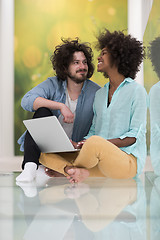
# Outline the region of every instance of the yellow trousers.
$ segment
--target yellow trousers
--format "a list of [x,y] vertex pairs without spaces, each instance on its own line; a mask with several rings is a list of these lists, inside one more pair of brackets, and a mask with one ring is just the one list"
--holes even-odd
[[63,174],[67,175],[63,169],[67,166],[72,166],[89,169],[90,177],[104,177],[121,179],[125,179],[132,178],[136,175],[137,169],[137,159],[132,154],[128,154],[123,151],[117,147],[113,144],[101,137],[97,136],[92,136],[85,142],[81,150],[78,152],[66,153],[68,152],[55,154],[53,153],[47,153],[49,154],[42,153],[40,157],[40,163],[47,167]]

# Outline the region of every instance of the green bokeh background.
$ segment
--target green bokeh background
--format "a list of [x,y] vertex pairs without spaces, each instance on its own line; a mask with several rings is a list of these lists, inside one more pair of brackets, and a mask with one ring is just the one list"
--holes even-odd
[[[94,49],[97,32],[105,27],[112,31],[117,30],[122,30],[127,29],[127,0],[119,0],[121,1],[113,0],[15,0],[15,104],[14,108],[15,118],[15,128],[14,126],[15,134],[15,155],[21,155],[17,141],[18,139],[25,130],[22,121],[25,119],[31,118],[33,114],[23,110],[21,107],[21,99],[25,93],[35,86],[49,77],[54,75],[50,62],[50,58],[56,45],[61,44],[61,37],[68,38],[68,37],[72,38],[79,37],[84,42],[90,42],[94,50],[95,66],[96,66],[98,53]],[[107,82],[103,75],[95,71],[92,80],[102,86]]]

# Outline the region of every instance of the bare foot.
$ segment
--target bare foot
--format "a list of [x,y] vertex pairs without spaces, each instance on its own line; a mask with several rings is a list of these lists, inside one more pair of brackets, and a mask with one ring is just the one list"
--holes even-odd
[[68,198],[72,199],[76,199],[80,197],[80,196],[86,194],[84,193],[88,193],[90,189],[89,188],[88,184],[82,183],[78,183],[76,184],[67,186],[64,191],[64,192]]
[[69,176],[66,178],[72,183],[76,183],[84,181],[89,175],[89,171],[87,169],[74,167],[66,167],[65,170],[66,174],[67,172]]
[[46,167],[45,170],[46,175],[48,175],[50,177],[66,177],[64,175],[60,173]]

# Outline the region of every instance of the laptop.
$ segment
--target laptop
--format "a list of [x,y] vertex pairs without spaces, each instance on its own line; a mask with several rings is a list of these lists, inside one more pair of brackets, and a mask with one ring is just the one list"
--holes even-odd
[[44,153],[49,153],[68,152],[72,152],[79,151],[79,149],[75,149],[67,135],[61,125],[56,116],[48,116],[50,117],[37,118],[33,119],[25,120],[23,122],[29,132],[43,154]]

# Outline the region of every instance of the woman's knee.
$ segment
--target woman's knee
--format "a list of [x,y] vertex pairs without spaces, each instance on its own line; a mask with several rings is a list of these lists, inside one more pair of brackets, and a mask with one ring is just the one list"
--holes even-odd
[[100,144],[101,146],[104,142],[106,145],[108,141],[105,139],[99,136],[95,135],[93,136],[91,136],[91,137],[87,139],[86,144],[86,145],[97,146]]

